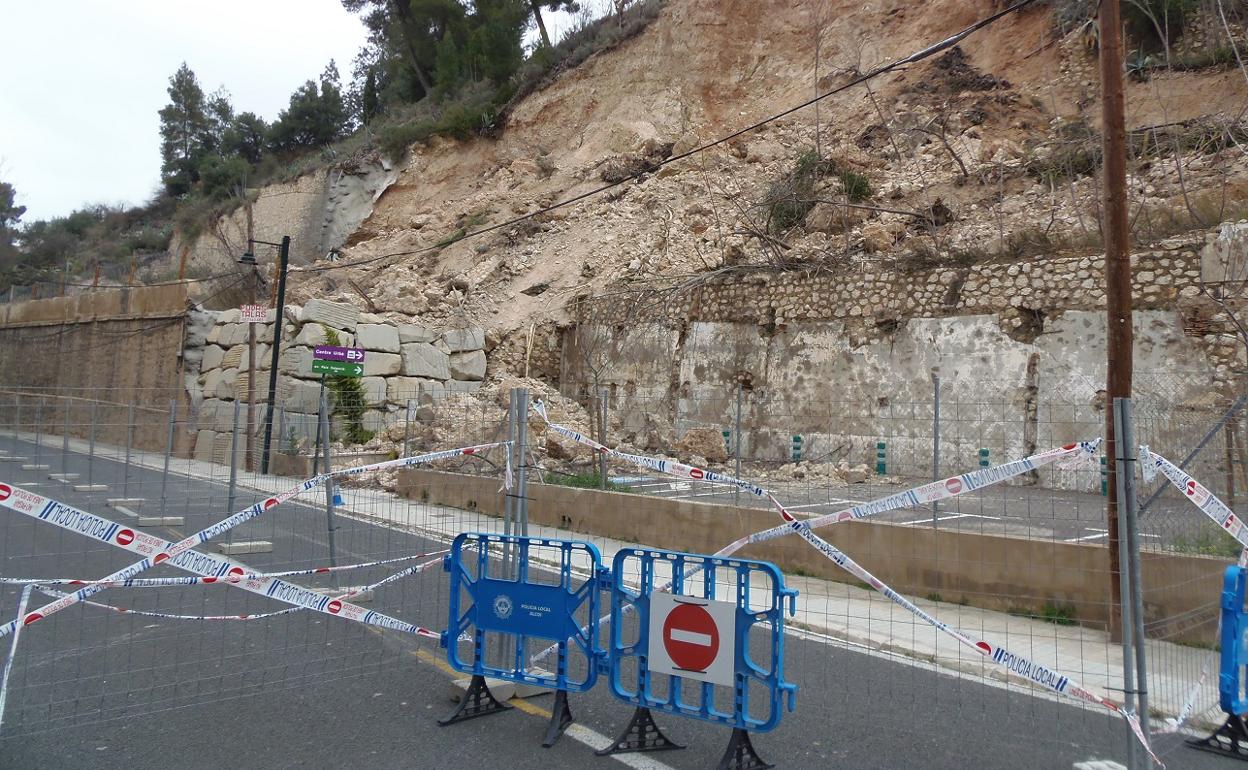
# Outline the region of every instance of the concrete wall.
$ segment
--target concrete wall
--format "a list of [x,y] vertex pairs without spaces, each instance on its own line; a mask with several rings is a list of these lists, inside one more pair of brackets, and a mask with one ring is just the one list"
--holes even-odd
[[[1103,434],[1102,390],[1106,371],[1103,259],[1074,257],[910,271],[752,274],[703,286],[684,299],[674,297],[649,318],[625,320],[626,304],[583,305],[582,322],[565,334],[562,384],[566,396],[594,380],[614,390],[613,407],[626,416],[622,440],[644,448],[642,415],[660,415],[681,435],[693,427],[731,428],[735,419],[737,382],[744,382],[743,453],[747,459],[788,461],[794,435],[803,436],[803,455],[874,465],[877,441],[887,442],[888,472],[912,476],[931,473],[934,371],[941,379],[941,468],[948,474],[975,466],[981,446],[997,461]],[[1201,255],[1227,240],[1219,234],[1206,249],[1191,239],[1134,256],[1135,328],[1135,387],[1139,437],[1164,453],[1183,455],[1221,415],[1238,386],[1232,370],[1243,365],[1244,352],[1222,311],[1200,295]],[[1052,468],[1040,474],[1043,483],[1091,491],[1100,483],[1096,473],[1075,476]],[[1220,472],[1221,467],[1195,466],[1196,473]],[[1215,452],[1201,458],[1216,465]]]
[[92,401],[96,402],[97,440],[122,444],[127,409],[132,400],[137,406],[135,446],[162,449],[166,441],[168,399],[177,398],[183,415],[186,411],[185,391],[181,387],[182,350],[187,316],[187,285],[175,285],[101,290],[66,297],[29,301],[5,306],[0,313],[0,405],[10,422],[18,393],[22,394],[26,425],[33,419],[38,395],[45,395],[42,419],[46,426],[62,425],[68,405],[72,434],[85,437],[91,417]]
[[[822,530],[821,535],[897,590],[912,597],[938,594],[945,600],[995,610],[1027,609],[1039,613],[1047,603],[1072,608],[1080,622],[1101,626],[1108,620],[1109,582],[1107,551],[1099,546],[918,528],[878,522],[848,522]],[[710,554],[742,535],[776,526],[780,519],[771,511],[535,484],[529,486],[529,517],[530,523],[675,550]],[[1200,611],[1218,598],[1225,559],[1146,552],[1142,564],[1147,622],[1174,619],[1154,626],[1150,632],[1175,640],[1206,644],[1216,621],[1215,613]],[[398,493],[413,499],[501,516],[504,501],[497,479],[406,468],[398,473]],[[849,583],[857,582],[795,535],[744,549],[741,556],[774,562],[784,570]],[[1193,611],[1196,621],[1183,617]]]

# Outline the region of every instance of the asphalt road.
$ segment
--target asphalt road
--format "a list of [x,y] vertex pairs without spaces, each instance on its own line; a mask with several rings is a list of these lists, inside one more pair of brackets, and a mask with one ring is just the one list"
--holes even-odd
[[[449,673],[441,650],[427,640],[304,612],[242,623],[161,620],[77,606],[25,629],[15,661],[7,714],[0,732],[0,767],[7,768],[388,768],[494,767],[555,768],[616,767],[621,760],[594,757],[589,745],[624,728],[632,709],[611,697],[604,683],[571,701],[579,727],[550,750],[540,746],[551,697],[539,696],[510,712],[444,728],[434,721],[451,709]],[[773,732],[755,737],[760,755],[782,768],[1058,768],[1095,758],[1123,760],[1127,740],[1122,722],[1107,715],[1034,696],[1026,688],[993,686],[878,654],[789,634],[784,655],[788,678],[799,683],[798,708]],[[132,555],[5,510],[0,513],[0,575],[97,577],[135,560]],[[323,511],[312,492],[307,503],[278,506],[237,536],[270,539],[273,552],[237,557],[260,570],[322,565],[327,557]],[[275,611],[285,605],[223,585],[166,589],[105,590],[97,598],[135,608],[195,614]],[[727,729],[660,714],[657,720],[687,750],[622,759],[651,770],[714,768],[728,740]],[[445,574],[433,569],[382,590],[371,607],[437,629],[445,626]],[[342,516],[337,534],[340,561],[390,557],[444,547],[414,534]],[[122,521],[123,516],[102,504],[121,484],[121,464],[97,458],[92,480],[110,484],[110,492],[83,494],[46,478],[48,471],[20,471],[16,463],[0,463],[0,479]],[[170,481],[166,513],[186,516],[185,526],[155,532],[174,540],[224,516],[226,496],[223,482],[180,479]],[[1229,766],[1229,761],[1183,748],[1173,736],[1158,742],[1171,767],[1202,769]],[[148,495],[147,512],[160,488],[159,472],[131,468],[131,492]],[[10,586],[0,592],[0,617],[15,615],[18,593]],[[0,451],[29,454],[31,448],[0,437]],[[259,498],[254,493],[239,493],[237,509]],[[84,472],[83,457],[70,457],[70,471]],[[372,581],[390,571],[379,567],[365,576]],[[150,574],[177,574],[163,565]]]

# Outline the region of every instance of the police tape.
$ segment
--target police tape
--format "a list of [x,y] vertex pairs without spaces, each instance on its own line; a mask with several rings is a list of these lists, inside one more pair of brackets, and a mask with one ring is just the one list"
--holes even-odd
[[[655,458],[637,456],[615,451],[575,431],[550,421],[540,400],[533,407],[552,430],[602,453],[626,460],[641,459],[638,465],[671,475],[678,475],[697,480],[725,482],[767,498],[786,524],[756,535],[782,530],[779,534],[796,533],[828,559],[920,619],[1012,674],[1043,688],[1074,699],[1106,708],[1122,717],[1153,760],[1165,767],[1152,750],[1136,715],[1111,699],[1095,694],[1060,672],[985,640],[972,638],[921,609],[864,568],[846,554],[814,533],[810,525],[814,522],[825,524],[854,518],[851,514],[841,519],[842,512],[805,521],[797,519],[769,492],[750,482]],[[978,471],[975,480],[980,488],[1001,482],[1034,468],[1036,457],[1047,457],[1049,462],[1069,456],[1091,455],[1099,445],[1099,440],[1073,444],[996,468],[1010,467],[995,473],[993,468]],[[941,486],[948,497],[970,490],[945,488],[944,482],[936,482],[890,497],[898,508],[919,504],[918,489],[928,489],[927,495],[939,494],[934,487]],[[713,555],[720,557],[729,556],[752,542],[751,536],[735,541]],[[881,506],[870,510],[872,516],[888,509]],[[547,648],[538,654],[543,657],[551,651]],[[953,479],[964,479],[972,474],[964,474]]]
[[[244,566],[227,558],[188,550],[162,562],[205,577],[224,578],[232,574],[240,579],[236,582],[222,580],[228,585],[305,609],[385,628],[433,638],[441,638],[437,632],[396,619],[389,616],[278,578],[249,579],[241,577],[249,572]],[[151,535],[127,530],[114,522],[78,510],[59,502],[49,500],[48,505],[56,504],[76,516],[91,516],[100,522],[102,528],[93,528],[82,533],[92,538],[126,550],[155,547],[162,553],[170,552],[174,544]],[[70,606],[85,600],[81,590],[54,601],[54,605]],[[25,626],[42,619],[30,611],[23,617],[10,622],[5,626]],[[19,490],[24,496],[39,497],[27,491],[12,487],[14,497]],[[64,528],[73,530],[72,524],[58,523]],[[144,538],[143,546],[138,545],[140,535]],[[27,513],[38,519],[38,513]]]
[[[903,508],[914,507],[952,498],[1009,480],[1055,462],[1085,463],[1093,458],[1102,441],[1098,439],[1091,441],[1077,442],[1002,464],[969,472],[919,486],[881,498],[863,503],[838,511],[803,520],[807,527],[815,529],[842,522],[866,518]],[[743,539],[741,545],[758,543],[784,536],[793,532],[794,524],[783,524],[750,535]]]
[[[241,575],[227,574],[224,578],[206,577],[133,578],[127,580],[110,583],[105,587],[155,587],[238,582],[242,579],[262,579],[268,577],[288,577],[332,573],[362,569],[424,558],[448,553],[449,549],[363,563],[278,572],[264,573],[246,573]],[[35,584],[43,586],[92,584],[103,585],[102,581],[93,581],[80,579],[20,578],[8,578],[0,577],[0,584]]]
[[[189,621],[239,621],[264,619],[303,611],[305,608],[296,606],[276,611],[254,614],[210,615],[185,615],[127,608],[84,599],[82,604],[123,614],[130,614],[156,618]],[[393,574],[378,582],[358,587],[331,597],[340,600],[352,598],[368,591],[374,590],[401,578],[416,574],[430,567],[442,563],[442,558],[436,558]],[[48,596],[58,598],[69,595],[51,587],[51,584],[35,583],[35,589]],[[447,554],[447,550],[433,554],[425,554],[423,556]],[[236,581],[232,578],[221,582],[226,583]],[[380,564],[389,562],[376,562]]]
[[[512,442],[505,441],[440,451],[321,474],[302,481],[290,489],[248,507],[176,543],[171,543],[144,533],[138,533],[95,515],[8,484],[0,483],[0,506],[40,519],[143,555],[143,559],[89,584],[75,592],[26,614],[21,622],[26,625],[39,621],[107,588],[107,584],[126,580],[141,572],[166,560],[178,567],[177,558],[193,552],[193,547],[258,516],[265,511],[321,484],[331,478],[432,462],[459,456],[471,456]],[[15,620],[0,626],[0,638],[13,632],[19,622]],[[222,577],[229,568],[220,573],[203,576]],[[509,472],[504,486],[510,482]]]
[[1191,476],[1165,458],[1153,452],[1146,445],[1140,447],[1139,458],[1141,469],[1145,482],[1151,482],[1159,471],[1189,500],[1208,517],[1246,548],[1248,548],[1248,526],[1237,516],[1215,495]]

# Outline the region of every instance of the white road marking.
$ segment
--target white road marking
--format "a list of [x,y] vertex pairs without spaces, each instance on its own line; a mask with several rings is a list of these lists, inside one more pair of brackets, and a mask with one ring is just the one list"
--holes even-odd
[[1107,532],[1103,532],[1097,534],[1067,539],[1064,542],[1070,543],[1079,542],[1090,540],[1096,540],[1109,537]]
[[[1002,517],[988,515],[964,513],[955,513],[947,516],[941,516],[937,518],[937,523],[956,519],[969,517],[992,520],[998,520]],[[900,523],[904,525],[930,524],[932,520],[930,516],[928,517]]]
[[866,502],[861,500],[841,499],[832,499],[826,502],[805,504],[793,506],[785,506],[789,510],[797,510],[805,508],[812,508],[824,506],[842,505],[847,503],[853,505],[857,505]]
[[[610,747],[615,741],[579,723],[574,723],[565,730],[565,735],[596,751]],[[611,758],[637,770],[674,770],[671,766],[643,754],[630,753],[610,754]]]

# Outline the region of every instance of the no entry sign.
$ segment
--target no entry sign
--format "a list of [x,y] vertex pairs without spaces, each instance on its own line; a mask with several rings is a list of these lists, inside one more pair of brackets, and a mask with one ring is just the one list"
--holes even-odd
[[736,641],[735,626],[736,604],[655,591],[650,598],[650,619],[648,649],[648,667],[651,672],[676,675],[685,678],[728,686],[733,686]]

